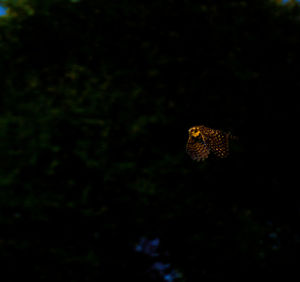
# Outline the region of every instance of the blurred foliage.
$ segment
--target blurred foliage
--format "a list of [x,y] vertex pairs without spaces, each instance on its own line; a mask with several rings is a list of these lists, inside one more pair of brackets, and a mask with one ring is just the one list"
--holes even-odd
[[[0,19],[1,114],[0,119],[1,158],[0,173],[0,241],[1,263],[12,276],[17,272],[39,281],[159,281],[164,279],[149,274],[150,258],[135,251],[135,246],[142,237],[159,238],[170,263],[182,274],[180,281],[204,281],[227,278],[234,282],[258,277],[274,278],[280,273],[294,273],[297,269],[300,238],[299,227],[299,201],[295,189],[295,152],[297,104],[300,83],[298,78],[300,10],[297,5],[283,6],[267,0],[186,1],[125,1],[9,0],[3,2],[9,9],[8,15]],[[224,160],[210,159],[204,163],[193,163],[185,153],[188,127],[199,124],[227,130],[241,138],[233,144],[231,157]]]

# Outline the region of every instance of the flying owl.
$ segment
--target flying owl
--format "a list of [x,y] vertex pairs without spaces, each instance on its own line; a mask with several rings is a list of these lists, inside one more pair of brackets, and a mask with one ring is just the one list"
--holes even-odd
[[236,139],[229,133],[225,133],[219,130],[212,129],[202,125],[198,126],[195,126],[189,129],[189,136],[188,141],[186,146],[186,150],[192,159],[197,161],[204,160],[209,156],[210,152],[214,153],[218,158],[224,158],[228,156],[229,152],[229,138]]

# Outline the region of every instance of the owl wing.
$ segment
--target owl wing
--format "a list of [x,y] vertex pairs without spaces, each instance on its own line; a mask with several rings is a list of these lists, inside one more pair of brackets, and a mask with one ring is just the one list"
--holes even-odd
[[229,140],[229,134],[223,132],[219,130],[212,130],[209,135],[206,139],[206,143],[207,145],[216,156],[220,158],[224,158],[228,156],[229,152],[229,143],[228,138]]
[[186,151],[192,159],[198,161],[203,160],[207,158],[210,152],[209,148],[206,145],[199,142],[195,140],[191,137],[189,137],[186,147]]

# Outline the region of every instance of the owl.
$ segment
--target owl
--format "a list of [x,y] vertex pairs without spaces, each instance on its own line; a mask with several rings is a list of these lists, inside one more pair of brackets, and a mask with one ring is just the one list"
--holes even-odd
[[229,138],[236,139],[229,133],[225,133],[219,130],[212,129],[202,125],[198,126],[195,126],[189,129],[189,136],[188,141],[186,146],[186,150],[192,159],[197,161],[204,160],[209,156],[210,152],[214,153],[218,158],[224,158],[228,156],[229,152]]

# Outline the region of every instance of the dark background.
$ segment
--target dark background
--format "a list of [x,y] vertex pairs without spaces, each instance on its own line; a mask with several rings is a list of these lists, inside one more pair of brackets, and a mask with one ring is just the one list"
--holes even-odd
[[[267,0],[181,1],[97,1],[30,0],[26,1],[7,1],[8,15],[0,18],[0,141],[0,255],[1,265],[12,277],[18,275],[40,281],[168,281],[153,265],[158,261],[168,264],[181,275],[176,281],[209,281],[218,280],[243,281],[261,278],[270,281],[280,275],[299,275],[300,219],[298,167],[298,113],[300,82],[299,78],[300,10],[297,5],[282,5]],[[192,161],[185,152],[188,127],[201,124],[231,132],[240,139],[233,142],[229,159],[212,158],[200,163]],[[135,249],[143,237],[150,243],[159,238],[158,256]]]

